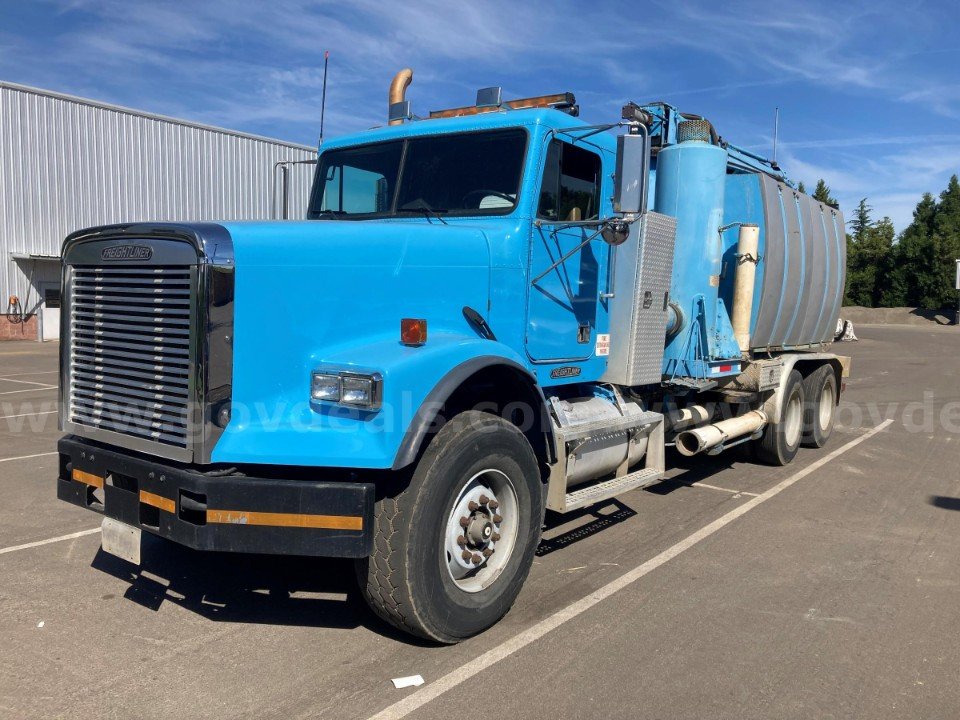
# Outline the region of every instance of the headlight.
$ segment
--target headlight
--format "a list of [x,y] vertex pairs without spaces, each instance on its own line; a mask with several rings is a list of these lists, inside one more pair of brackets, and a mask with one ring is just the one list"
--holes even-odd
[[370,372],[345,371],[339,372],[324,368],[313,371],[311,375],[311,397],[313,401],[329,402],[372,410],[380,409],[382,402],[382,377],[380,373]]
[[312,400],[339,402],[341,393],[341,383],[339,375],[328,374],[315,372],[312,374],[311,387],[311,396]]

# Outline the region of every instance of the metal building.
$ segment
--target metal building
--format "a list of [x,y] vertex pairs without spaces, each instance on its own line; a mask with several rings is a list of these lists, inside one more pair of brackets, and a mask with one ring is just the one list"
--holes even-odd
[[284,188],[288,182],[288,218],[304,217],[312,170],[315,148],[175,119],[16,84],[0,81],[0,303],[0,338],[56,339],[59,331],[59,254],[62,241],[69,232],[88,226],[131,221],[267,219],[284,216]]

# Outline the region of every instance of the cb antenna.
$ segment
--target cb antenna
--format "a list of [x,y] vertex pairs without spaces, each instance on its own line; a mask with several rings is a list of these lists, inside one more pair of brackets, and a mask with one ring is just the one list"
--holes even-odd
[[774,164],[776,164],[777,156],[778,129],[779,125],[779,107],[775,107],[775,121],[774,125],[773,146],[773,155],[772,160]]
[[321,115],[319,139],[318,145],[322,145],[324,130],[325,102],[327,79],[329,51],[325,51],[324,56],[324,67],[322,88],[321,111]]

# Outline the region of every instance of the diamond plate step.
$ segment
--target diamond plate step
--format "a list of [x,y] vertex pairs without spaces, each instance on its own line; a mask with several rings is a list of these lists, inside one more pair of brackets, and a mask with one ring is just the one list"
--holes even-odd
[[620,477],[581,487],[565,495],[564,507],[562,512],[567,512],[594,504],[634,489],[645,487],[660,481],[664,477],[664,472],[656,468],[644,468]]

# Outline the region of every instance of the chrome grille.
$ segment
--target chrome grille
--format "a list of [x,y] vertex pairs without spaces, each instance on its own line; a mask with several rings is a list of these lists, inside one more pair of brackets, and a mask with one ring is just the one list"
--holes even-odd
[[79,426],[117,433],[144,441],[188,449],[191,396],[191,325],[195,278],[190,266],[127,266],[106,267],[70,267],[68,295],[70,312],[68,420]]

